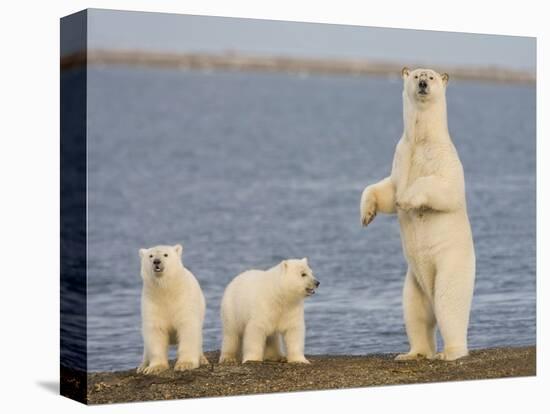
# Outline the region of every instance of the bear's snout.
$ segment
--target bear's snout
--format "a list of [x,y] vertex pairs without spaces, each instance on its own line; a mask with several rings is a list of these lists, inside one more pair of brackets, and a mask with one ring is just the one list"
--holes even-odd
[[426,80],[423,79],[419,81],[419,88],[422,89],[426,89],[428,85]]
[[164,266],[161,259],[157,258],[155,258],[152,263],[153,263],[153,269],[154,273],[162,273],[164,270]]
[[320,283],[317,279],[313,278],[308,284],[305,290],[306,292],[306,296],[310,296],[314,294],[316,289],[319,287]]

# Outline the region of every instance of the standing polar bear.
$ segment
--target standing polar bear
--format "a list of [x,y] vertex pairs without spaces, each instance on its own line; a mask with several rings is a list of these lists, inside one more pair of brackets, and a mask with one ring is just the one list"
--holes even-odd
[[[404,133],[396,147],[391,175],[376,184],[366,187],[362,195],[360,207],[362,225],[367,226],[379,212],[390,214],[397,213],[400,225],[403,249],[408,265],[403,294],[405,325],[410,344],[410,352],[396,356],[398,360],[435,357],[444,360],[454,360],[468,355],[467,333],[475,276],[475,254],[466,205],[463,169],[448,131],[445,94],[448,76],[428,69],[410,70],[404,67],[401,74],[404,80],[403,101]],[[435,327],[437,323],[444,342],[444,349],[436,355]]]
[[309,363],[304,354],[305,328],[303,298],[313,295],[319,284],[307,263],[307,258],[285,260],[267,271],[255,270],[246,271],[233,279],[224,292],[221,308],[221,315],[223,326],[223,339],[220,363],[234,363],[241,358],[242,362],[267,360],[276,361],[284,361],[284,355],[281,349],[281,335],[283,336],[287,355],[287,361],[291,363]]
[[192,273],[183,266],[181,258],[183,248],[180,244],[173,246],[158,246],[147,249],[140,249],[139,253],[141,258],[141,273],[143,280],[143,285],[141,305],[142,311],[142,331],[144,342],[143,363],[137,368],[137,373],[156,374],[168,369],[168,349],[170,344],[178,344],[177,359],[174,369],[179,371],[197,368],[202,363],[208,363],[202,352],[202,330],[205,311],[205,300],[200,285]]

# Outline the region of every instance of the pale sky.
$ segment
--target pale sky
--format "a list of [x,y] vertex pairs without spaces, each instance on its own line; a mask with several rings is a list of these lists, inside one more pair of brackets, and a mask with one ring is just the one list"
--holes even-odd
[[124,49],[171,52],[199,52],[220,53],[231,51],[259,55],[286,55],[302,57],[356,58],[389,61],[405,65],[420,64],[443,66],[498,66],[508,68],[534,71],[536,66],[536,39],[528,37],[470,34],[418,30],[394,29],[339,25],[231,18],[90,9],[88,21],[88,49]]

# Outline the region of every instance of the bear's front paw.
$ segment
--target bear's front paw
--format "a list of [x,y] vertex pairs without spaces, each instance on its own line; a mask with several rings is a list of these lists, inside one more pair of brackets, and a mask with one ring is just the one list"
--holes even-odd
[[143,373],[143,372],[147,366],[147,363],[143,362],[136,370],[137,373]]
[[142,370],[142,373],[146,375],[156,375],[168,369],[170,365],[166,364],[156,364],[154,365],[150,365]]
[[199,363],[192,361],[185,361],[181,360],[183,361],[177,361],[174,367],[175,372],[176,371],[183,371],[195,369],[199,367]]
[[374,196],[370,192],[369,190],[364,190],[361,200],[360,213],[361,217],[361,224],[366,227],[373,221],[376,216],[377,212],[376,200]]
[[406,194],[402,197],[397,199],[396,204],[396,208],[406,211],[420,209],[426,206],[427,199],[426,199],[425,195],[421,194],[415,194],[411,196],[411,195]]
[[305,358],[305,356],[301,356],[301,357],[292,358],[288,358],[288,363],[301,364],[310,364],[310,361]]

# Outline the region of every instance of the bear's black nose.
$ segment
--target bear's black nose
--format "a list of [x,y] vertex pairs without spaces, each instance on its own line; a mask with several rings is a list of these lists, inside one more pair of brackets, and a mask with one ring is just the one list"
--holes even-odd
[[419,83],[419,87],[422,89],[425,89],[427,86],[427,82],[425,80],[421,80]]
[[318,287],[319,287],[320,283],[317,279],[315,282],[315,286]]
[[157,258],[158,259],[154,259],[153,264],[157,265],[161,264],[161,260]]

